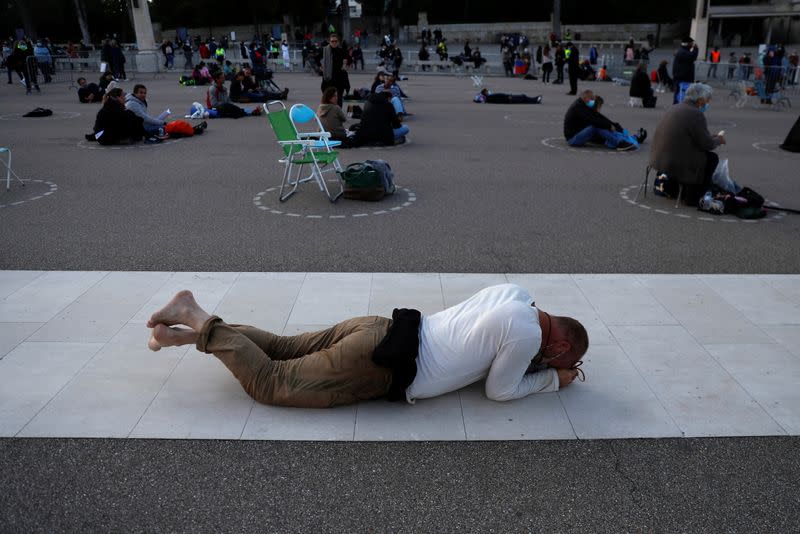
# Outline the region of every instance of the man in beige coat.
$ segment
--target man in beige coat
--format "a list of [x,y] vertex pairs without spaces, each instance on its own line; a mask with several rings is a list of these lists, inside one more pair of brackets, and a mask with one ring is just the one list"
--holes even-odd
[[657,172],[666,174],[671,183],[691,186],[686,199],[687,204],[696,203],[696,199],[707,189],[720,159],[713,151],[719,146],[726,143],[723,132],[712,136],[708,130],[704,113],[708,109],[712,96],[712,88],[706,84],[696,83],[687,88],[683,102],[672,106],[663,117],[655,132],[650,149],[650,164]]

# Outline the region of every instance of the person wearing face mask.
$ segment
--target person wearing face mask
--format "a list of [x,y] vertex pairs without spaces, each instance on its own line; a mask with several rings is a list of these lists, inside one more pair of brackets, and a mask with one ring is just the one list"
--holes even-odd
[[709,109],[713,91],[710,85],[695,83],[689,86],[681,103],[673,106],[664,115],[656,129],[652,141],[649,161],[652,168],[656,169],[658,174],[666,174],[671,190],[677,191],[677,183],[686,186],[684,198],[687,204],[694,205],[710,184],[719,160],[714,150],[726,142],[723,131],[713,136],[708,130],[705,112]]
[[[629,140],[619,124],[613,122],[609,119],[596,111],[596,100],[592,90],[583,90],[567,111],[564,120],[564,136],[570,146],[581,147],[591,143],[603,144],[608,148],[623,151],[636,149],[637,145]],[[639,144],[644,141],[644,136],[640,131],[640,139],[636,140]]]
[[146,326],[153,330],[147,346],[155,352],[163,347],[193,344],[199,351],[215,355],[228,367],[249,395],[259,402],[274,405],[322,408],[378,398],[411,403],[454,391],[484,379],[486,398],[496,401],[507,401],[542,392],[555,392],[584,377],[579,367],[589,345],[588,335],[582,324],[573,318],[550,315],[537,306],[529,292],[515,284],[503,284],[485,288],[463,302],[432,315],[423,315],[414,309],[395,309],[391,319],[377,316],[349,319],[323,331],[287,337],[277,335],[248,326],[228,324],[200,308],[190,291],[181,291],[162,309],[153,314]]

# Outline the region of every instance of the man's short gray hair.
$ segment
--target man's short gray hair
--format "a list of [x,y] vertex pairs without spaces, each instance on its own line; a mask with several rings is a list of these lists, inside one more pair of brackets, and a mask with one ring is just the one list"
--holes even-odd
[[702,98],[708,101],[711,97],[713,92],[712,87],[706,84],[700,83],[692,83],[687,89],[685,93],[685,99],[691,102],[695,102]]

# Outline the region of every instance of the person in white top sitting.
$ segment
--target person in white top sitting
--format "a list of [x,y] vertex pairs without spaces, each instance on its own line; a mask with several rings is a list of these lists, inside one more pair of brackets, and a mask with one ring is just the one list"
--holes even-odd
[[484,379],[486,396],[491,400],[504,401],[521,398],[533,393],[557,391],[571,383],[581,373],[578,368],[589,344],[585,328],[575,319],[550,315],[538,308],[527,290],[513,284],[503,284],[483,289],[465,301],[441,312],[423,317],[417,310],[395,309],[392,319],[375,316],[349,319],[323,331],[292,336],[280,336],[248,326],[228,324],[201,309],[189,291],[181,291],[161,310],[152,315],[147,325],[152,331],[148,345],[151,350],[194,343],[199,351],[213,354],[227,366],[252,398],[266,404],[301,407],[328,407],[383,397],[410,402],[444,394]]

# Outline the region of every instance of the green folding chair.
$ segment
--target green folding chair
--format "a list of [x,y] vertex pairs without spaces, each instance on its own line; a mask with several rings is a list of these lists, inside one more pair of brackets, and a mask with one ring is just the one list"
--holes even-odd
[[[268,119],[279,144],[283,151],[283,157],[278,161],[284,164],[284,172],[279,195],[280,202],[284,202],[298,191],[299,184],[310,181],[315,181],[320,189],[332,203],[337,201],[343,194],[344,186],[340,176],[342,168],[338,160],[339,153],[331,148],[332,143],[325,136],[328,132],[317,132],[317,136],[307,133],[299,134],[294,125],[286,106],[280,101],[273,101],[263,105],[263,109]],[[323,174],[329,172],[334,172],[340,187],[339,193],[333,195],[327,185]],[[300,178],[304,166],[309,166],[311,170],[310,175]],[[285,188],[291,188],[288,192],[284,194]],[[278,108],[271,112],[269,107]]]

